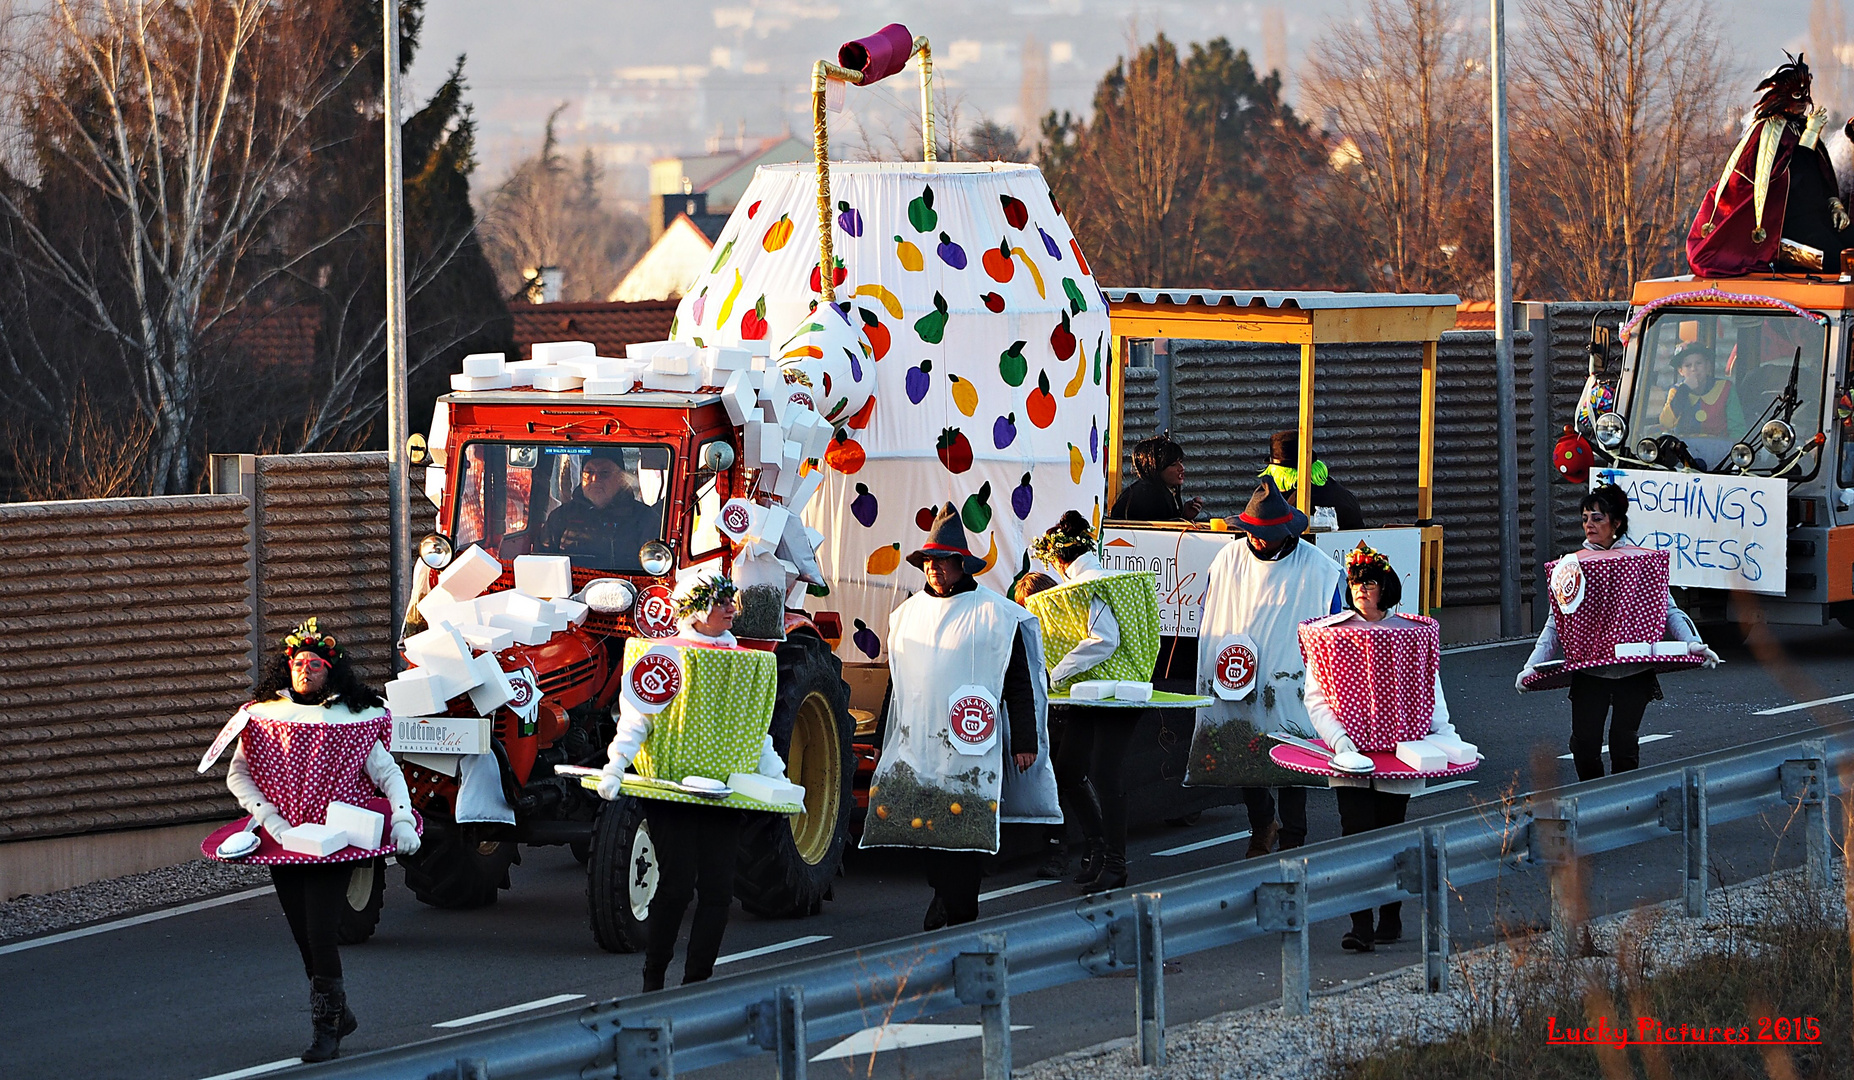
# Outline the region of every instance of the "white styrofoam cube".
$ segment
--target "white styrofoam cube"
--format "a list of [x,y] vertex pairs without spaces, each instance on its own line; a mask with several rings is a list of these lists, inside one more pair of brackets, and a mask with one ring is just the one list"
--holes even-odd
[[673,343],[668,341],[653,341],[649,342],[630,343],[625,346],[626,356],[631,359],[648,361],[660,348]]
[[443,505],[443,498],[446,480],[446,471],[443,467],[429,466],[424,469],[424,491],[428,500],[435,504]]
[[590,395],[607,395],[614,396],[631,393],[636,381],[628,375],[621,376],[608,378],[600,377],[586,378],[581,388],[584,393]]
[[443,586],[433,588],[413,606],[428,626],[434,626],[443,621],[457,622],[456,614],[460,601]]
[[574,592],[570,556],[530,555],[517,556],[514,560],[514,577],[515,589],[534,596],[548,599],[569,596]]
[[763,802],[779,804],[803,804],[806,789],[787,780],[770,777],[757,773],[736,772],[729,776],[727,783],[730,788],[743,796]]
[[[654,369],[644,371],[641,379],[644,389],[662,392],[689,393],[698,389],[703,385],[700,369],[691,372],[677,373],[659,371]],[[660,355],[652,360],[653,365],[665,359]]]
[[408,660],[421,669],[427,669],[459,686],[447,696],[452,696],[474,683],[470,663],[472,652],[455,625],[448,622],[440,622],[425,631],[409,636],[404,643],[404,651]]
[[754,515],[748,530],[748,544],[769,553],[775,549],[782,538],[790,515],[787,509],[778,506],[756,507],[763,512]]
[[1425,737],[1425,741],[1441,750],[1450,765],[1459,765],[1473,763],[1478,757],[1478,748],[1473,744],[1465,742],[1458,737],[1435,734]]
[[341,830],[345,835],[347,844],[363,850],[370,850],[380,847],[385,827],[386,817],[379,812],[340,801],[332,801],[328,804],[324,824]]
[[478,597],[470,604],[477,623],[485,623],[488,616],[507,612],[510,599],[515,595],[515,590],[498,590]]
[[453,391],[468,392],[507,389],[513,387],[513,376],[504,372],[492,375],[476,376],[465,374],[455,374],[450,377],[450,386]]
[[1662,641],[1653,643],[1652,650],[1652,655],[1656,657],[1678,657],[1690,655],[1692,651],[1686,641]]
[[479,623],[458,624],[459,631],[471,647],[493,653],[501,651],[514,644],[514,635],[512,631]]
[[459,601],[474,599],[501,576],[504,568],[499,560],[479,546],[473,545],[455,557],[452,563],[440,574],[437,586]]
[[583,387],[584,379],[577,374],[560,367],[551,367],[541,370],[537,370],[532,379],[532,386],[537,390],[555,392],[563,392],[579,390]]
[[800,456],[802,452],[796,443],[787,442],[784,457],[781,464],[780,474],[774,488],[774,494],[783,500],[793,497],[802,478],[800,469],[804,459]]
[[[800,513],[804,510],[820,488],[825,478],[824,469],[813,469],[802,477],[791,495],[786,501],[787,508],[794,513]],[[822,541],[821,533],[813,540],[812,549],[817,550]]]
[[395,752],[395,756],[406,763],[412,764],[439,774],[455,778],[460,770],[461,754],[433,754],[410,752],[402,754]]
[[304,823],[285,831],[280,838],[280,844],[287,851],[318,857],[330,855],[349,845],[347,835],[344,830],[320,823]]
[[503,374],[506,366],[506,355],[500,352],[468,354],[464,357],[462,363],[462,374],[470,376],[487,376]]
[[722,399],[731,423],[738,427],[747,423],[753,410],[756,398],[756,391],[749,385],[747,377],[748,373],[743,371],[735,371],[730,373],[723,389]]
[[1447,767],[1448,759],[1443,750],[1427,740],[1411,740],[1397,743],[1396,755],[1399,760],[1417,772],[1433,772],[1442,770]]
[[783,433],[786,415],[792,407],[786,392],[786,386],[777,375],[769,374],[766,387],[761,391],[759,407],[764,417]]
[[1653,642],[1640,642],[1638,643],[1617,643],[1614,648],[1614,655],[1618,658],[1650,658],[1653,654]]
[[1116,684],[1113,680],[1089,680],[1073,683],[1069,688],[1069,697],[1074,700],[1106,700],[1113,697]]
[[507,676],[493,653],[486,653],[475,658],[473,664],[479,684],[469,692],[473,706],[478,712],[488,715],[514,698],[514,690]]
[[537,373],[555,370],[554,366],[543,361],[525,360],[517,360],[506,364],[504,370],[511,377],[513,386],[518,388],[532,387]]
[[661,344],[649,358],[650,370],[663,375],[677,375],[700,374],[696,347],[687,343],[671,341]]
[[820,417],[811,428],[804,443],[804,452],[806,459],[821,460],[830,447],[835,434],[835,429],[831,424]]
[[804,602],[807,595],[808,584],[802,580],[796,580],[789,585],[786,598],[786,608],[793,610],[803,610]]
[[582,625],[589,616],[590,609],[588,604],[563,597],[551,601],[557,612],[563,616],[567,626]]
[[507,601],[506,613],[515,617],[546,623],[551,621],[552,604],[548,601],[518,589],[510,591]]
[[1113,697],[1117,700],[1140,702],[1148,702],[1152,700],[1153,688],[1151,682],[1117,681],[1114,685]]
[[780,467],[776,464],[769,464],[761,466],[755,482],[754,490],[756,494],[772,497],[776,489],[780,471]]
[[595,355],[597,350],[594,343],[585,341],[536,342],[531,348],[531,356],[534,361],[552,364],[585,356]]
[[750,351],[740,348],[711,346],[698,351],[698,361],[705,386],[720,386],[725,384],[733,373],[745,369],[751,359]]
[[492,720],[484,717],[424,716],[395,716],[393,720],[393,746],[396,753],[476,754],[489,752],[493,728]]
[[762,421],[758,427],[759,442],[754,454],[757,464],[761,467],[779,467],[783,461],[784,439],[782,429],[774,422]]
[[419,716],[442,712],[450,695],[446,692],[451,685],[431,668],[415,668],[401,673],[383,686],[389,712],[395,715]]
[[514,632],[517,643],[523,645],[537,645],[545,643],[551,636],[550,622],[545,622],[522,618],[508,613],[490,615],[489,625],[508,629]]

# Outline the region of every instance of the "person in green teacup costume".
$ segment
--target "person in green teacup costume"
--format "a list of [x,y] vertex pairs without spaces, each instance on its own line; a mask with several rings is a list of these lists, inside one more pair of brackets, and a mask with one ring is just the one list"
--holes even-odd
[[[619,798],[622,777],[630,765],[642,776],[680,782],[689,776],[724,781],[735,772],[754,772],[783,781],[785,766],[767,734],[776,694],[776,659],[772,653],[739,648],[730,630],[736,613],[736,587],[713,565],[684,572],[672,594],[678,611],[678,636],[660,641],[634,639],[626,645],[626,674],[652,646],[667,645],[678,650],[683,678],[677,695],[655,715],[644,713],[622,694],[598,794],[607,801]],[[643,990],[662,990],[685,911],[696,900],[682,983],[705,981],[712,975],[731,907],[742,811],[671,793],[656,797],[639,791],[658,860],[659,882],[648,911]]]
[[[1159,649],[1159,624],[1155,579],[1149,572],[1110,574],[1094,553],[1095,537],[1085,517],[1071,509],[1031,547],[1034,558],[1059,570],[1064,584],[1028,596],[1026,606],[1040,620],[1052,690],[1060,693],[1082,680],[1150,682]],[[1085,845],[1082,869],[1076,880],[1089,893],[1123,887],[1127,882],[1126,855],[1127,817],[1123,762],[1141,710],[1073,704],[1059,707],[1063,728],[1055,772],[1063,814],[1081,824]]]

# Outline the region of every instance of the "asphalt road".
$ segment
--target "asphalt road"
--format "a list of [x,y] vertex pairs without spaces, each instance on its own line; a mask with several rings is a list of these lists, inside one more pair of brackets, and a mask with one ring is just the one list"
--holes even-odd
[[[9,1079],[78,1077],[176,1080],[261,1075],[301,1050],[308,1033],[306,984],[275,899],[263,893],[29,948],[0,944],[0,1074]],[[371,943],[342,950],[351,1002],[362,1023],[344,1053],[383,1048],[496,1021],[483,1015],[527,1005],[520,1017],[639,992],[641,958],[598,951],[586,923],[583,870],[564,848],[528,849],[499,904],[473,912],[440,912],[414,902],[392,869],[381,926]],[[1736,641],[1716,643],[1728,662],[1722,669],[1664,678],[1666,700],[1652,705],[1643,726],[1645,765],[1854,717],[1854,701],[1764,715],[1760,711],[1854,692],[1854,633],[1831,629],[1779,629],[1758,655]],[[1449,652],[1442,675],[1456,725],[1487,757],[1469,784],[1420,796],[1411,803],[1411,819],[1497,799],[1500,792],[1575,780],[1565,749],[1569,709],[1562,693],[1517,696],[1512,687],[1523,645]],[[799,920],[760,920],[736,911],[723,950],[722,976],[894,937],[916,927],[929,893],[904,855],[864,852],[851,860],[822,916]],[[1016,1062],[1024,1064],[1132,1033],[1132,985],[1127,978],[1105,978],[1013,998]],[[1277,996],[1280,958],[1272,943],[1257,942],[1180,958],[1166,968],[1168,1020],[1174,1026]],[[1218,807],[1188,829],[1162,826],[1135,831],[1130,869],[1135,884],[1241,857],[1248,822],[1241,807]],[[1679,843],[1670,838],[1595,859],[1592,908],[1612,911],[1677,895]],[[816,1061],[813,1075],[927,1078],[978,1076],[978,1041],[966,1038]],[[1458,948],[1488,940],[1495,924],[1544,925],[1545,875],[1533,872],[1465,892],[1450,919]],[[1801,861],[1800,844],[1782,835],[1784,820],[1755,820],[1713,830],[1714,877],[1733,882]],[[1312,948],[1316,989],[1418,962],[1413,939],[1363,956],[1340,951],[1341,923],[1317,926]],[[1029,861],[1001,866],[986,882],[985,916],[1069,900],[1072,886],[1036,883]],[[1316,791],[1308,803],[1313,840],[1338,836],[1333,801]],[[715,1076],[772,1076],[767,1059],[703,1072]],[[936,1015],[930,1024],[976,1024],[976,1013]],[[1535,759],[1557,771],[1543,779],[1532,774]]]

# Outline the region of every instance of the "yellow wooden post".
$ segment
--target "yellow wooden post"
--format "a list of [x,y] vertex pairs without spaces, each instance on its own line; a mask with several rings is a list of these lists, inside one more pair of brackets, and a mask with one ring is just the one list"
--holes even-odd
[[1126,338],[1116,335],[1111,338],[1111,351],[1107,374],[1110,411],[1108,433],[1103,452],[1106,481],[1105,501],[1101,511],[1104,519],[1121,492],[1124,424],[1124,378],[1122,367],[1124,362]]
[[1433,515],[1433,486],[1435,427],[1435,409],[1438,342],[1433,339],[1423,342],[1420,379],[1417,522],[1423,525],[1428,524]]
[[1310,514],[1312,509],[1313,441],[1315,346],[1310,342],[1302,343],[1299,392],[1296,504],[1303,513]]

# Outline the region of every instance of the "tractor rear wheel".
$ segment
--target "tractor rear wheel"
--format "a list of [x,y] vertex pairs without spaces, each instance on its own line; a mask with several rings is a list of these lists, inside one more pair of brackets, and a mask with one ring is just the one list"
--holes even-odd
[[794,634],[778,647],[778,693],[770,728],[775,748],[786,762],[788,780],[805,787],[805,813],[790,817],[758,813],[745,814],[734,890],[746,912],[767,917],[795,917],[818,913],[841,865],[848,837],[850,811],[854,807],[852,738],[855,724],[848,710],[849,690],[841,675],[842,663],[819,636],[803,632]]
[[590,920],[595,942],[608,952],[633,953],[643,948],[649,907],[658,881],[657,859],[640,800],[627,796],[601,805],[595,823],[587,865],[587,894]]
[[499,890],[510,888],[509,867],[520,859],[516,843],[506,835],[506,827],[456,823],[427,812],[426,828],[419,851],[411,857],[399,856],[407,884],[418,900],[431,906],[449,909],[471,909],[495,903]]

